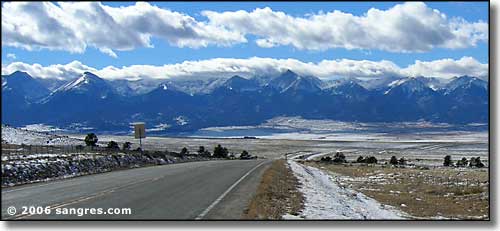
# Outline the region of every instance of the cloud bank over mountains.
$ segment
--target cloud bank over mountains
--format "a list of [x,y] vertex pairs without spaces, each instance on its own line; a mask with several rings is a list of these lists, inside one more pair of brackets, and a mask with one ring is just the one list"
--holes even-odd
[[62,2],[4,2],[2,6],[2,45],[32,50],[60,50],[75,53],[84,53],[89,46],[113,57],[117,57],[115,51],[128,51],[143,47],[153,47],[152,38],[158,38],[175,47],[202,48],[209,46],[232,46],[245,43],[254,42],[260,47],[267,48],[279,46],[290,46],[300,50],[326,50],[336,48],[370,50],[379,50],[399,53],[426,52],[436,48],[454,49],[474,47],[479,43],[488,41],[488,23],[482,21],[470,22],[460,18],[451,18],[421,2],[406,2],[385,10],[372,8],[360,16],[336,10],[332,12],[322,12],[301,16],[295,16],[268,8],[258,8],[252,11],[204,11],[200,13],[207,20],[198,20],[187,14],[164,9],[144,2],[139,2],[134,5],[123,7],[113,7],[97,2],[80,2],[76,3]]
[[484,22],[471,23],[459,18],[448,19],[446,15],[434,9],[428,7],[424,2],[408,2],[403,4],[399,4],[385,11],[373,8],[369,9],[363,16],[357,16],[336,10],[332,12],[313,14],[306,17],[294,17],[279,11],[274,11],[268,7],[250,12],[241,10],[234,12],[222,12],[204,11],[203,15],[207,16],[211,24],[224,27],[234,31],[239,31],[245,34],[252,34],[261,38],[255,41],[260,47],[271,47],[283,45],[290,45],[302,50],[324,50],[332,48],[359,49],[373,49],[394,52],[425,52],[437,47],[454,49],[474,46],[481,41],[488,41],[488,24]]
[[410,77],[420,76],[444,78],[451,78],[464,75],[475,76],[488,80],[488,63],[484,64],[471,57],[463,57],[457,60],[449,59],[443,59],[431,61],[417,61],[413,64],[406,67],[400,67],[391,61],[385,60],[378,61],[342,59],[334,60],[325,60],[316,63],[310,62],[305,62],[295,59],[281,59],[253,57],[247,59],[219,58],[196,61],[187,61],[180,63],[159,66],[149,65],[135,65],[119,67],[109,66],[99,69],[94,68],[77,61],[66,64],[57,64],[45,66],[20,62],[15,62],[2,66],[2,76],[18,70],[28,72],[31,76],[39,78],[49,78],[68,79],[75,78],[87,71],[92,72],[105,79],[122,79],[133,80],[153,78],[153,79],[188,78],[230,77],[234,75],[240,75],[244,77],[277,75],[289,69],[301,75],[310,75],[325,79],[338,77],[373,78],[389,76]]

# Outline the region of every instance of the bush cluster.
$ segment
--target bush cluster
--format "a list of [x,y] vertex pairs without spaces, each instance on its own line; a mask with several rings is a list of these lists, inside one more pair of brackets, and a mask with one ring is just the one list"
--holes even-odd
[[483,164],[480,158],[481,157],[471,157],[470,160],[466,160],[468,159],[464,157],[456,162],[456,164],[454,164],[450,155],[446,155],[444,158],[443,166],[448,167],[468,167],[466,166],[472,167],[481,168],[485,167],[484,162]]
[[371,164],[375,164],[379,161],[375,158],[377,157],[372,156],[368,156],[367,158],[362,157],[364,156],[359,156],[356,161],[356,163],[364,163]]

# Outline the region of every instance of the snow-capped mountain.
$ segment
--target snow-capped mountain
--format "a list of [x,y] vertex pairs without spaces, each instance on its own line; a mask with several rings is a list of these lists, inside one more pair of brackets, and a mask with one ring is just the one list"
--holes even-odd
[[445,84],[446,93],[444,94],[449,94],[454,91],[456,91],[460,89],[471,89],[476,88],[479,90],[488,90],[488,84],[487,82],[476,77],[462,76],[460,77],[456,77],[451,80],[446,86]]
[[55,90],[65,84],[70,80],[73,80],[71,79],[67,79],[49,78],[37,78],[35,79],[46,88],[49,90],[49,93]]
[[74,123],[91,123],[98,124],[105,120],[113,119],[119,121],[122,119],[123,111],[126,111],[126,99],[116,94],[111,86],[103,79],[89,72],[85,72],[79,77],[69,82],[58,88],[49,95],[38,102],[31,109],[37,113],[32,113],[31,117],[36,121],[41,120],[49,124],[52,123],[67,125]]
[[37,80],[33,78],[26,72],[17,71],[9,75],[2,75],[2,96],[7,96],[3,94],[9,94],[16,97],[23,97],[26,101],[31,102],[41,98],[49,94],[51,92],[46,88]]
[[113,88],[103,79],[94,74],[89,72],[85,72],[82,76],[63,85],[55,90],[53,94],[72,92],[70,93],[89,94],[97,95],[101,97],[105,97],[113,92]]
[[404,77],[389,76],[385,76],[383,77],[366,79],[359,81],[357,81],[360,85],[369,90],[379,90],[377,91],[387,90],[389,84],[393,82],[398,80],[405,79]]
[[337,95],[349,97],[363,97],[368,95],[369,91],[355,81],[351,79],[345,79],[340,81],[336,84],[331,87],[326,89],[326,90],[332,94]]
[[171,83],[163,83],[159,85],[158,86],[158,87],[151,91],[141,96],[143,98],[155,98],[159,100],[163,100],[163,97],[170,96],[179,96],[186,97],[190,96],[179,89],[178,88],[178,87]]
[[439,78],[427,77],[420,76],[415,78],[423,83],[427,86],[436,91],[441,89],[450,81],[448,80],[441,79]]
[[267,84],[267,86],[277,90],[281,92],[289,92],[293,91],[294,92],[298,91],[311,92],[318,92],[321,88],[321,80],[316,77],[308,76],[300,76],[291,70],[287,70],[287,71],[280,75],[270,80]]
[[260,86],[259,86],[258,82],[254,79],[247,79],[236,75],[226,80],[222,86],[231,90],[238,91],[253,91],[258,90]]
[[477,104],[475,105],[484,104],[488,104],[488,83],[485,81],[475,77],[462,76],[460,77],[456,77],[443,88],[444,94],[449,99],[462,104]]
[[383,93],[386,95],[390,95],[404,97],[404,98],[419,97],[435,93],[436,92],[419,79],[415,78],[406,78],[404,79],[396,80],[388,84],[388,89]]
[[[325,82],[313,76],[301,76],[290,70],[276,76],[263,76],[248,78],[237,76],[226,78],[170,79],[160,84],[159,80],[143,81],[105,80],[88,71],[62,85],[41,100],[27,101],[34,98],[33,92],[21,89],[38,89],[42,96],[44,91],[36,81],[25,73],[16,72],[19,83],[11,81],[11,77],[2,77],[2,109],[2,123],[18,125],[43,123],[65,128],[75,123],[81,123],[97,129],[116,129],[129,130],[128,123],[135,121],[144,121],[149,124],[163,124],[167,131],[183,131],[210,126],[221,126],[258,124],[268,119],[278,116],[301,116],[305,118],[387,122],[398,121],[414,121],[421,120],[458,123],[483,122],[488,121],[488,83],[478,78],[465,76],[455,78],[448,82],[426,77],[405,78],[387,77],[369,80],[362,80],[354,78],[342,78]],[[190,123],[174,123],[179,116],[186,119]]]
[[2,91],[1,95],[2,101],[2,121],[12,121],[13,124],[17,121],[24,121],[29,120],[29,115],[32,104],[41,98],[49,94],[49,90],[42,86],[40,83],[25,72],[17,71],[9,75],[2,75]]
[[487,121],[489,112],[489,100],[488,83],[481,79],[474,77],[462,76],[455,78],[442,89],[442,91],[444,97],[443,101],[447,104],[449,109],[447,112],[448,120],[452,122],[471,121],[477,120],[478,121]]

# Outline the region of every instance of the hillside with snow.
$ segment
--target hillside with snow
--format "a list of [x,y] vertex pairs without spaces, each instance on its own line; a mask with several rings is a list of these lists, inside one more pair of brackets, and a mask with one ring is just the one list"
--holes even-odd
[[2,134],[1,132],[2,143],[14,144],[39,145],[82,145],[84,144],[83,140],[67,137],[69,136],[62,136],[47,132],[42,132],[30,130],[11,127],[6,125],[2,125]]

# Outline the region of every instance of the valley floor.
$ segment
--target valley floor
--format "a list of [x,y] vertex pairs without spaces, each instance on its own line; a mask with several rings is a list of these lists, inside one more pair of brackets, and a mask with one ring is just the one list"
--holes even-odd
[[289,164],[304,185],[301,190],[307,196],[309,204],[303,212],[306,217],[343,218],[344,216],[363,219],[396,219],[400,216],[410,219],[448,219],[489,220],[489,194],[488,169],[435,167],[429,168],[409,167],[405,168],[386,165],[348,164],[332,164],[315,161],[297,161],[290,160]]
[[[467,133],[454,131],[446,134],[441,131],[423,133],[406,131],[405,135],[389,133],[403,139],[387,138],[373,139],[361,136],[357,133],[340,133],[335,136],[357,138],[348,140],[304,139],[303,134],[287,134],[294,139],[237,138],[161,137],[148,137],[141,142],[146,150],[179,152],[185,146],[192,154],[202,145],[211,151],[219,144],[227,148],[237,156],[245,149],[252,155],[282,161],[282,166],[275,167],[274,174],[293,173],[295,180],[270,177],[272,173],[267,174],[268,186],[280,182],[281,186],[270,191],[260,190],[264,196],[268,193],[277,193],[275,198],[258,197],[258,201],[289,200],[293,199],[293,203],[281,203],[279,214],[271,211],[272,216],[253,216],[246,219],[264,218],[283,219],[462,219],[489,220],[489,156],[488,131],[483,131]],[[8,143],[43,145],[71,145],[84,144],[83,139],[85,135],[53,135],[45,133],[12,129],[2,125],[2,138],[9,137]],[[444,155],[451,155],[454,162],[462,158],[480,157],[486,168],[442,168]],[[351,164],[360,156],[375,156],[380,163],[388,162],[391,156],[407,159],[409,168],[398,168],[383,164],[374,165],[358,164]],[[125,142],[131,142],[134,150],[138,145],[138,141],[131,136],[105,135],[98,134],[99,146],[103,147],[110,141],[116,141],[120,146]],[[316,161],[323,156],[335,154],[337,151],[345,154],[348,164],[335,165]],[[23,158],[16,160],[16,165],[26,165],[31,157],[22,146],[9,151]],[[50,153],[43,156],[59,162],[60,157]],[[287,195],[279,190],[292,187],[293,196]],[[6,155],[2,155],[2,170],[10,160]],[[290,159],[296,157],[302,160],[283,161],[285,155]],[[289,166],[286,172],[283,166]],[[296,200],[302,196],[304,200]],[[91,159],[98,157],[92,155]]]

